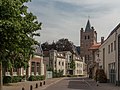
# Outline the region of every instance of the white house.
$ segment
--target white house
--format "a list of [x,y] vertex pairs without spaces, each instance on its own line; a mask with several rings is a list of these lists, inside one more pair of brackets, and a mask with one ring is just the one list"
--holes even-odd
[[[70,74],[77,75],[85,75],[86,73],[86,65],[84,61],[78,56],[74,54],[73,54],[69,51],[63,51],[59,52],[56,50],[52,50],[48,51],[44,51],[44,59],[46,62],[46,67],[48,71],[50,69],[56,71],[54,70],[58,71],[56,72],[63,71],[63,75],[72,75]],[[71,61],[72,59],[75,63],[75,70],[71,69],[70,66]]]
[[100,58],[99,67],[102,68],[103,68],[107,76],[108,81],[112,83],[114,83],[118,85],[120,85],[120,24],[118,24],[115,28],[109,35],[105,41],[103,42],[99,48],[99,60]]

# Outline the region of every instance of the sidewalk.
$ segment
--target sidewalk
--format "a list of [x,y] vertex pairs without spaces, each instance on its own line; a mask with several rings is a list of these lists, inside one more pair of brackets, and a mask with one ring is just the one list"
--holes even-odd
[[[12,83],[8,84],[10,85],[5,85],[3,86],[3,90],[22,90],[23,86],[24,88],[24,90],[30,90],[30,87],[32,84],[33,90],[41,90],[46,88],[51,85],[56,83],[65,78],[53,78],[45,80],[45,84],[44,86],[43,83],[44,81],[28,81],[24,82]],[[42,82],[42,86],[40,86],[40,82]],[[38,88],[36,88],[36,84],[38,84]]]

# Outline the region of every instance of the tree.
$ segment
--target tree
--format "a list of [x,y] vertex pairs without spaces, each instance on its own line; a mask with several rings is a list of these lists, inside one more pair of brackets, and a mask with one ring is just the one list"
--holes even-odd
[[43,43],[42,46],[43,51],[49,50],[53,49],[59,51],[70,51],[72,53],[76,53],[75,48],[75,47],[72,42],[67,39],[61,38],[63,39],[60,39],[56,42],[52,42],[54,43],[50,44],[47,42]]
[[[31,0],[0,0],[0,65],[2,65],[3,63],[4,68],[10,68],[14,67],[16,68],[25,67],[29,66],[27,64],[29,59],[30,59],[31,54],[33,54],[34,49],[30,46],[38,43],[33,38],[33,36],[40,36],[38,32],[37,34],[36,31],[41,29],[41,22],[40,24],[37,20],[37,17],[32,14],[31,12],[27,12],[27,8],[29,8],[23,3],[26,3],[30,1]],[[0,66],[1,67],[0,70],[1,70],[0,77],[1,81],[0,86],[2,85],[2,67]],[[2,90],[2,87],[0,87],[0,90]]]
[[72,48],[73,50],[73,43],[67,39],[62,38],[64,39],[59,39],[56,43],[56,47],[58,51],[69,51],[73,52]]
[[48,42],[46,42],[41,45],[41,46],[44,52],[45,51],[46,51],[50,49],[50,46]]
[[73,70],[75,70],[75,61],[73,60],[71,60],[70,64],[70,68]]
[[74,71],[76,67],[75,66],[75,61],[72,59],[70,62],[70,67],[69,74],[72,75],[74,74]]

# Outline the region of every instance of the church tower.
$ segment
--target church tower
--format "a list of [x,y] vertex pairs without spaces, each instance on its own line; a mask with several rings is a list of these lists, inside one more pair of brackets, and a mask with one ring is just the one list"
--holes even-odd
[[97,34],[93,26],[92,28],[90,22],[88,19],[87,24],[85,30],[82,28],[81,27],[80,34],[80,51],[81,57],[84,57],[85,59],[86,64],[89,65],[90,65],[91,61],[92,63],[93,58],[92,51],[89,50],[89,49],[92,45],[97,43]]

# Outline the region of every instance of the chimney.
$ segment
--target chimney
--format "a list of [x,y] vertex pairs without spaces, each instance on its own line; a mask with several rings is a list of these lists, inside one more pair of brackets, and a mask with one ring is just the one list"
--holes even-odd
[[104,41],[104,37],[101,37],[101,43],[102,45]]

